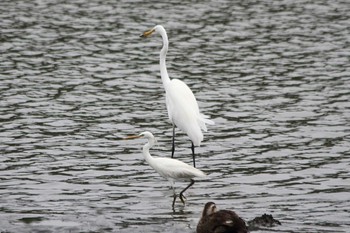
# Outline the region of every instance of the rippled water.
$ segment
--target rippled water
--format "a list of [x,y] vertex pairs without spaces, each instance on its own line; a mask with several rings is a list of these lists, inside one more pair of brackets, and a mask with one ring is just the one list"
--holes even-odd
[[[270,213],[283,224],[260,232],[348,232],[350,225],[350,151],[350,4],[346,0],[296,1],[180,1],[162,2],[80,0],[66,1],[51,0],[21,1],[3,0],[0,4],[0,161],[0,232],[193,232],[206,201],[215,201],[219,208],[233,209],[247,221],[264,213]],[[139,39],[140,33],[156,24],[163,24],[168,31],[170,46],[167,60],[170,76],[184,81],[191,87],[200,103],[201,110],[216,122],[216,126],[210,126],[201,147],[197,149],[197,166],[208,174],[207,178],[199,180],[187,193],[187,206],[177,203],[174,212],[171,207],[172,192],[168,184],[144,162],[140,150],[145,140],[124,141],[119,138],[147,130],[152,131],[158,138],[158,145],[151,151],[154,156],[170,156],[171,142],[171,125],[167,118],[163,89],[159,75],[158,55],[161,44],[161,38]],[[176,158],[191,164],[189,139],[178,131]],[[178,191],[187,184],[179,182],[176,187]]]

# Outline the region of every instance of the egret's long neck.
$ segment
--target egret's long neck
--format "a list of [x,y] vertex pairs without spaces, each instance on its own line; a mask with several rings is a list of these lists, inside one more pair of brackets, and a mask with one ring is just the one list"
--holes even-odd
[[143,155],[147,163],[151,165],[152,166],[151,164],[154,164],[151,162],[155,159],[150,155],[149,150],[154,144],[154,141],[153,140],[149,140],[148,143],[143,146]]
[[168,49],[168,38],[166,33],[165,30],[162,30],[160,33],[161,37],[162,35],[163,42],[163,46],[160,53],[160,67],[161,77],[163,84],[164,88],[166,88],[167,84],[170,82],[170,78],[169,78],[166,66],[166,56]]

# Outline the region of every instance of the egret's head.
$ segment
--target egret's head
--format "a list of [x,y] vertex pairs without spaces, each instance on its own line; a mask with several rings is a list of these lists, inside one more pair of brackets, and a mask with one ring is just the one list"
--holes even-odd
[[165,31],[164,27],[160,25],[157,25],[151,29],[144,32],[140,35],[140,37],[144,37],[146,38],[151,36],[152,34],[157,33],[162,34],[161,32]]
[[144,137],[148,139],[150,139],[154,138],[153,134],[150,132],[146,131],[139,134],[140,137]]
[[202,217],[207,216],[214,213],[218,211],[216,206],[214,202],[207,202],[205,205],[204,209],[203,210]]
[[156,141],[152,133],[147,131],[143,132],[137,135],[129,136],[123,139],[134,139],[144,137],[150,141],[153,140],[151,141]]

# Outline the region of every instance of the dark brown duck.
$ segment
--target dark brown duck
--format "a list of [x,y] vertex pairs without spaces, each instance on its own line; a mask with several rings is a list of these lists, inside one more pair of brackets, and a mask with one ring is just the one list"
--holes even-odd
[[247,227],[243,219],[238,216],[234,211],[226,210],[218,210],[214,202],[207,202],[203,210],[202,216],[197,226],[196,233],[247,233],[248,231]]

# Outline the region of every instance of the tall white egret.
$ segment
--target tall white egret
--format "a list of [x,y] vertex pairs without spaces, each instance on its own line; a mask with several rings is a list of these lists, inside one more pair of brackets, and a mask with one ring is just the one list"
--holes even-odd
[[196,231],[198,233],[247,233],[248,229],[246,225],[244,220],[238,216],[235,212],[228,210],[218,210],[214,202],[207,202],[203,210],[202,216],[197,226]]
[[132,139],[137,138],[144,137],[148,139],[148,143],[143,146],[143,155],[147,163],[163,177],[167,179],[171,184],[173,191],[173,201],[172,206],[174,207],[175,202],[177,195],[175,191],[174,182],[176,180],[186,181],[190,181],[190,184],[184,189],[180,192],[179,197],[183,204],[185,204],[184,198],[186,199],[183,193],[195,183],[194,177],[202,177],[206,176],[202,171],[183,162],[178,160],[169,158],[161,157],[152,157],[149,152],[149,149],[154,145],[156,140],[152,133],[146,131],[135,136],[130,136],[124,139]]
[[213,120],[208,120],[208,116],[201,114],[195,97],[191,90],[183,81],[176,79],[171,79],[169,78],[166,66],[166,56],[168,49],[168,39],[166,31],[163,26],[159,25],[143,33],[140,37],[148,37],[154,33],[160,34],[163,40],[163,46],[160,53],[160,69],[161,77],[166,95],[166,104],[169,118],[173,125],[172,154],[173,159],[175,148],[175,126],[188,135],[192,143],[191,145],[194,168],[195,166],[195,156],[194,147],[199,146],[203,139],[203,134],[201,130],[207,131],[206,123],[209,124],[214,124]]

